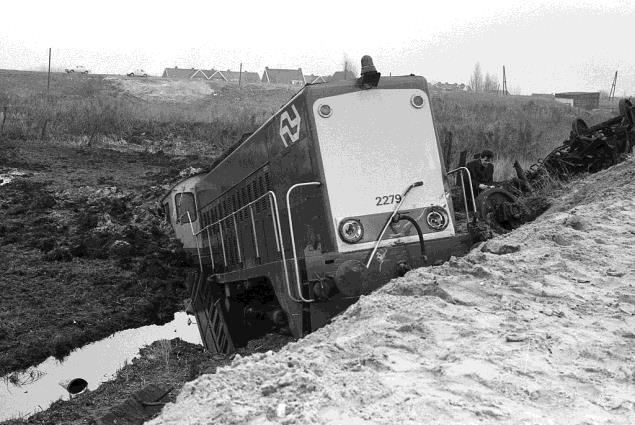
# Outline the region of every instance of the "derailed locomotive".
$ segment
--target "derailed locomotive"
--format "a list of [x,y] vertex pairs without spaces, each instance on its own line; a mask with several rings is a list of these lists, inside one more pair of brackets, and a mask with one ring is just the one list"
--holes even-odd
[[437,263],[467,251],[472,241],[468,233],[459,233],[432,113],[426,79],[419,76],[380,77],[368,56],[363,58],[361,78],[305,86],[274,115],[215,164],[207,174],[191,177],[178,185],[162,200],[164,208],[184,246],[199,259],[199,272],[192,282],[191,307],[207,350],[228,352],[273,329],[282,327],[298,337],[319,328],[361,296],[416,267]]

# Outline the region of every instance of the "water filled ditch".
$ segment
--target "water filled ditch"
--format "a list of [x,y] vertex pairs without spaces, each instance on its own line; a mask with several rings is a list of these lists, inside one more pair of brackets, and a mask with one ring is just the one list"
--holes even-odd
[[19,177],[23,177],[31,175],[30,173],[25,172],[15,169],[11,169],[11,170],[0,172],[0,186],[2,186],[10,183],[14,178]]
[[66,390],[59,385],[59,381],[66,381],[76,378],[82,378],[88,382],[88,390],[95,390],[100,384],[113,378],[118,370],[138,355],[141,348],[158,340],[179,338],[194,344],[202,344],[196,323],[192,321],[188,324],[188,315],[183,312],[177,312],[173,321],[161,326],[153,325],[121,331],[99,341],[87,345],[74,351],[61,362],[51,357],[42,363],[10,378],[8,374],[0,379],[0,421],[13,418],[24,417],[45,409],[58,399],[68,400],[70,396]]

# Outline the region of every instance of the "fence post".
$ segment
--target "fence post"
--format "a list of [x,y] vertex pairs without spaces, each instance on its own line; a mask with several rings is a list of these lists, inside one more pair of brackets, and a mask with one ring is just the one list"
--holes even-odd
[[49,121],[47,117],[44,122],[41,131],[40,138],[41,140],[45,140],[46,136],[46,132],[48,121]]
[[0,135],[3,134],[4,127],[7,115],[7,113],[8,107],[4,105],[3,110],[1,117],[0,131]]
[[444,153],[445,159],[445,169],[448,170],[450,169],[452,152],[453,136],[451,131],[447,131],[446,136],[446,152]]

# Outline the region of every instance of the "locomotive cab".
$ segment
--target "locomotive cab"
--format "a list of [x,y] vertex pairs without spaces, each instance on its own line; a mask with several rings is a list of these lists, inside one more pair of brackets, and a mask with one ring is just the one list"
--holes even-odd
[[185,179],[179,182],[165,195],[161,201],[161,207],[165,220],[170,224],[174,231],[176,238],[182,242],[184,250],[191,255],[197,255],[197,244],[196,237],[192,234],[200,229],[200,221],[198,215],[195,189],[197,184],[201,179],[203,175],[197,175]]

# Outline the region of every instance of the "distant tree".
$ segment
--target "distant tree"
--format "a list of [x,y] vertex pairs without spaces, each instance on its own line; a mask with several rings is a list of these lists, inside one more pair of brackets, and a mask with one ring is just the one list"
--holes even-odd
[[345,73],[345,79],[351,78],[353,77],[357,77],[358,73],[358,69],[355,63],[351,60],[349,56],[345,54],[342,60],[342,69]]
[[473,91],[475,92],[479,92],[483,91],[483,77],[480,65],[481,64],[477,62],[475,65],[472,75],[470,79],[470,85]]
[[483,91],[486,92],[493,92],[498,90],[499,86],[498,78],[494,75],[492,75],[488,72],[487,74],[486,72],[485,78],[483,84]]

